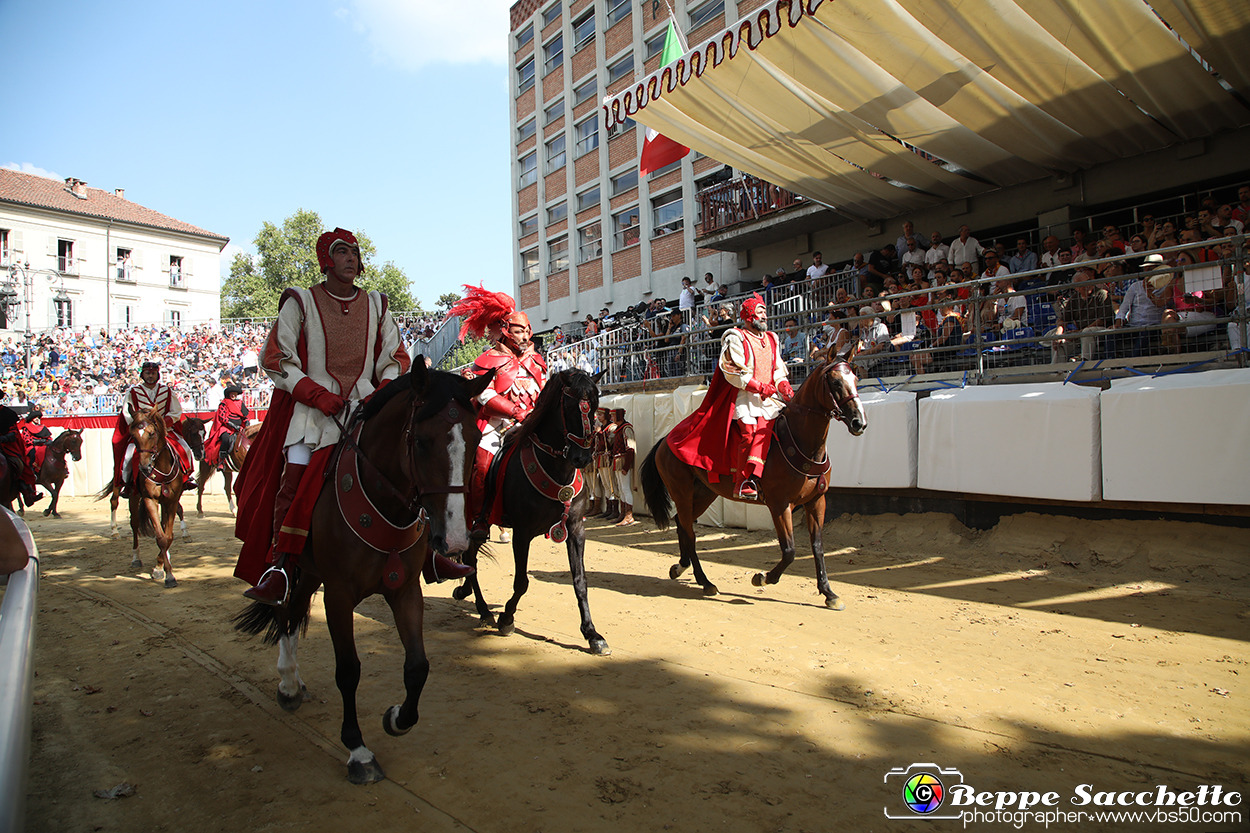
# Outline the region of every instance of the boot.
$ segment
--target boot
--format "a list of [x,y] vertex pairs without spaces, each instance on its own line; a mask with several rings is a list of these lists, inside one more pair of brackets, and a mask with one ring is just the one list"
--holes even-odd
[[44,495],[36,491],[35,487],[27,484],[21,484],[20,489],[24,503],[28,507],[43,499]]
[[614,525],[619,526],[625,526],[634,524],[635,520],[632,513],[632,504],[622,501],[621,503],[623,511],[622,514],[622,518]]
[[475,518],[470,529],[469,534],[470,540],[476,542],[484,542],[489,540],[489,533],[490,525],[483,513]]
[[[262,577],[256,586],[245,591],[243,596],[257,602],[270,605],[281,605],[285,602],[292,584],[292,565],[287,564],[287,554],[278,552],[274,557],[274,564]],[[284,468],[278,493],[275,498],[275,510],[273,530],[273,538],[275,542],[297,491],[306,466],[287,462]]]
[[608,501],[608,508],[605,514],[602,519],[608,522],[614,522],[620,520],[622,516],[618,500],[614,499]]
[[753,476],[747,476],[740,485],[738,489],[737,496],[744,499],[751,500],[758,500],[759,495],[758,490],[758,483]]
[[591,501],[583,518],[593,518],[602,513],[599,507],[600,503],[600,498],[596,497],[591,499]]
[[454,561],[430,550],[422,569],[423,579],[429,584],[437,583],[452,579],[462,579],[471,575],[476,571],[473,567]]

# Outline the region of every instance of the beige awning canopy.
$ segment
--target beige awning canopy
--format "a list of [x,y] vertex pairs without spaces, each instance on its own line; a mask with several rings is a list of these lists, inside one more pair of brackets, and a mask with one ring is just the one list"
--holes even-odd
[[940,202],[1153,150],[1250,123],[1250,0],[779,0],[775,0],[672,63],[604,102],[607,128],[628,117],[709,156],[856,217],[877,220]]

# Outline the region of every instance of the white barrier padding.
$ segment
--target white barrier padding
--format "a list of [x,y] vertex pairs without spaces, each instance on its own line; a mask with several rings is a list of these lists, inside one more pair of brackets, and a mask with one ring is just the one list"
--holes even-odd
[[852,436],[842,422],[833,422],[830,426],[826,445],[831,461],[829,476],[830,488],[915,488],[917,483],[917,405],[915,392],[895,391],[891,392],[872,391],[860,394],[868,423],[867,431],[859,437]]
[[1109,390],[1102,393],[1101,417],[1103,450],[1103,498],[1110,500],[1191,503],[1250,504],[1250,422],[1247,418],[1250,401],[1250,369],[1228,369],[1150,378],[1114,380]]
[[943,491],[1075,501],[1099,500],[1102,493],[1099,389],[1058,383],[972,387],[935,393],[918,404],[918,487]]

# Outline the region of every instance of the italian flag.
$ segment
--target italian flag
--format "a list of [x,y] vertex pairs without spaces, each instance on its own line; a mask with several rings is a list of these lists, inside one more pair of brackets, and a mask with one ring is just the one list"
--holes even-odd
[[[645,175],[679,160],[688,154],[690,149],[660,134],[655,129],[647,128],[644,144],[640,159],[640,174]],[[680,58],[683,52],[674,22],[670,20],[667,31],[665,43],[661,58],[660,66],[664,67]]]

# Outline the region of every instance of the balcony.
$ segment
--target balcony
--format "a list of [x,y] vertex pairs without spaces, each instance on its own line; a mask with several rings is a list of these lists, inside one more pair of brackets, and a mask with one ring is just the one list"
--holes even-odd
[[699,192],[697,198],[700,202],[702,221],[702,234],[707,235],[741,224],[758,220],[764,217],[807,202],[802,196],[753,176],[745,175],[739,178],[717,184]]

